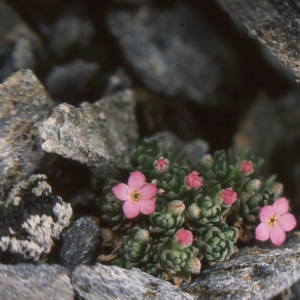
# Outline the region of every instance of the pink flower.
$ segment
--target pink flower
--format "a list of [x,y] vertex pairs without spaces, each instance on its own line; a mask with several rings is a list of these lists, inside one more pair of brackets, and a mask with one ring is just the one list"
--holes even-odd
[[155,211],[156,205],[154,198],[157,192],[157,187],[153,184],[147,183],[144,174],[139,171],[134,171],[131,175],[128,180],[128,184],[120,183],[111,189],[115,195],[119,200],[124,201],[123,207],[123,211],[127,219],[135,218],[140,213],[147,215],[151,214]]
[[244,174],[249,175],[253,173],[254,172],[254,168],[252,162],[253,161],[247,161],[245,160],[241,162],[241,166],[242,168],[241,172]]
[[237,193],[232,190],[233,189],[230,188],[223,190],[221,197],[222,200],[224,204],[229,205],[231,205],[236,201],[237,197]]
[[189,231],[185,229],[182,229],[178,231],[175,236],[177,240],[178,244],[179,244],[184,247],[187,247],[191,245],[193,240],[193,234]]
[[160,157],[156,160],[155,159],[154,166],[158,171],[162,173],[163,172],[169,168],[170,162],[170,161],[162,156]]
[[187,174],[186,180],[186,184],[191,188],[198,188],[202,186],[202,181],[199,175],[199,172],[195,171],[191,172],[188,176]]
[[279,246],[283,244],[286,238],[286,234],[284,233],[294,229],[296,225],[296,220],[293,214],[288,213],[289,208],[289,204],[286,198],[279,198],[274,202],[273,206],[269,205],[263,207],[260,212],[260,218],[261,222],[256,229],[255,235],[257,240],[264,241],[268,240],[270,238],[274,245]]

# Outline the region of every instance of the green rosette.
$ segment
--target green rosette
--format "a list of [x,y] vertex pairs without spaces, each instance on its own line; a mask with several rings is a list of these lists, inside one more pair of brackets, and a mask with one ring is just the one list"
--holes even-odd
[[123,238],[123,242],[121,254],[122,254],[124,261],[124,267],[129,268],[137,266],[147,262],[150,256],[151,245],[151,241],[150,235],[148,230],[145,230],[138,227],[135,227],[130,230],[128,235]]
[[214,265],[230,258],[231,255],[237,252],[237,248],[235,245],[237,238],[238,232],[237,228],[233,227],[228,227],[225,222],[221,222],[209,228],[202,228],[200,231],[198,240],[197,245],[204,256],[209,265],[213,266]]

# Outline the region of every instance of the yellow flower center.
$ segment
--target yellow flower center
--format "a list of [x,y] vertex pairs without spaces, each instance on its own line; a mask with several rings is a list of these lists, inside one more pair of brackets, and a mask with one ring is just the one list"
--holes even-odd
[[141,196],[140,192],[138,191],[132,191],[131,194],[130,198],[132,199],[130,200],[136,201],[136,202],[140,200]]
[[272,226],[276,224],[277,223],[277,219],[276,216],[272,215],[268,220],[268,224]]

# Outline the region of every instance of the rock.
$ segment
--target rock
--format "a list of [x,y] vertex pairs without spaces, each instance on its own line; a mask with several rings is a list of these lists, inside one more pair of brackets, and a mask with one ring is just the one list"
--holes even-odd
[[80,59],[75,60],[62,65],[58,65],[52,68],[47,77],[45,81],[45,85],[46,89],[53,98],[56,99],[76,102],[83,99],[88,92],[92,88],[92,84],[95,80],[97,74],[98,74],[100,67],[97,62],[86,62]]
[[60,251],[60,255],[62,262],[63,266],[72,271],[77,265],[84,264],[90,264],[95,262],[97,257],[99,253],[99,249],[101,244],[101,238],[100,229],[97,225],[94,220],[87,216],[83,216],[75,221],[67,230],[63,232],[62,237],[62,246]]
[[[51,35],[49,40],[49,44],[52,51],[60,58],[66,57],[66,56],[75,51],[82,51],[90,46],[92,39],[95,34],[95,29],[91,21],[85,13],[84,15],[85,7],[82,5],[75,5],[75,10],[73,13],[72,11],[63,13],[57,18],[52,26]],[[76,10],[78,11],[76,14]]]
[[0,252],[8,252],[22,260],[38,261],[43,256],[49,253],[55,241],[59,239],[60,235],[64,228],[68,226],[72,215],[72,209],[70,204],[63,202],[61,198],[52,194],[51,187],[47,184],[45,175],[32,175],[28,180],[24,180],[14,185],[5,202],[1,204],[0,217]]
[[54,104],[40,83],[31,70],[22,70],[15,73],[2,84],[0,86],[0,125],[1,129],[0,134],[0,181],[2,181],[5,189],[7,190],[15,183],[32,174],[34,170],[38,168],[39,164],[43,157],[43,151],[40,144],[38,129],[40,123],[47,119],[51,113]]
[[[254,156],[263,158],[265,162],[263,166],[266,172],[280,174],[281,178],[288,176],[287,184],[290,184],[297,176],[291,170],[296,166],[298,159],[298,141],[300,134],[298,129],[300,124],[300,119],[299,115],[300,111],[299,96],[299,89],[277,98],[272,98],[263,94],[259,95],[255,101],[250,105],[241,117],[238,129],[234,135],[233,146],[236,153],[247,147]],[[290,168],[285,167],[290,164]]]
[[184,141],[190,141],[202,135],[203,129],[199,121],[199,116],[197,111],[185,103],[181,102],[173,102],[169,99],[158,95],[143,88],[134,88],[137,103],[136,114],[140,132],[142,132],[144,136],[150,136],[161,131],[167,131],[174,134]]
[[[139,80],[153,91],[169,97],[174,97],[186,100],[192,100],[197,103],[215,105],[224,102],[226,92],[232,89],[236,84],[234,80],[237,68],[234,63],[234,54],[228,45],[213,29],[204,16],[191,6],[181,1],[164,6],[146,5],[115,8],[110,11],[107,16],[107,26],[112,35],[116,38],[127,64]],[[217,95],[222,88],[222,97]]]
[[298,54],[299,44],[300,24],[299,13],[300,9],[298,0],[294,1],[272,1],[264,0],[260,1],[252,0],[237,1],[227,0],[217,0],[225,9],[235,21],[244,27],[247,31],[249,35],[258,40],[269,49],[269,50],[274,56],[278,58],[285,67],[293,72],[299,82],[300,72],[299,58]]
[[202,158],[204,155],[208,153],[209,147],[208,143],[205,140],[198,138],[184,145],[182,150],[185,154],[187,158],[188,163],[192,166],[190,167],[196,168],[198,163]]
[[90,267],[83,265],[76,267],[72,274],[72,281],[74,289],[80,298],[87,300],[92,300],[100,299],[104,300],[117,299],[143,299],[147,300],[151,299],[164,300],[178,300],[180,299],[191,300],[195,298],[186,293],[182,292],[180,289],[166,281],[153,277],[135,268],[128,270],[114,266],[106,266],[98,263]]
[[110,95],[120,91],[126,89],[132,88],[133,84],[132,79],[129,75],[124,68],[120,67],[108,78],[108,83],[107,81],[106,87],[104,91],[104,95]]
[[40,134],[42,141],[42,147],[45,151],[58,154],[64,157],[76,160],[92,168],[97,170],[104,175],[108,173],[116,173],[118,169],[127,169],[130,165],[130,161],[129,154],[133,147],[137,136],[137,128],[135,120],[134,105],[134,93],[130,90],[126,90],[104,98],[92,104],[84,102],[77,108],[67,104],[61,104],[54,109],[51,117],[43,123],[40,129]]
[[167,152],[168,151],[172,148],[176,149],[176,151],[180,149],[183,145],[183,141],[175,134],[171,132],[167,131],[161,131],[157,132],[148,138],[157,140],[161,147],[163,152]]
[[50,265],[40,264],[42,265],[25,264],[21,263],[16,265],[0,265],[0,298],[3,300],[17,300],[22,299],[39,300],[43,299],[52,300],[73,300],[75,296],[72,287],[68,270],[58,265]]
[[269,243],[258,243],[250,247],[241,248],[239,253],[232,256],[230,260],[219,264],[206,270],[190,284],[185,284],[182,286],[183,290],[197,296],[197,299],[230,299],[234,300],[243,299],[271,299],[297,282],[300,278],[300,251],[299,247],[300,237],[299,231],[280,248],[273,246]]
[[0,79],[3,80],[16,71],[26,68],[34,70],[38,67],[38,63],[40,63],[44,60],[45,52],[41,40],[30,28],[14,10],[3,1],[1,0],[0,5],[0,57],[5,60],[2,63],[2,67],[0,71]]
[[252,154],[265,160],[264,167],[269,170],[274,150],[282,140],[282,137],[287,134],[283,129],[279,114],[276,110],[274,105],[268,97],[264,95],[260,95],[253,104],[242,117],[237,131],[234,137],[234,151],[237,153],[247,147]]

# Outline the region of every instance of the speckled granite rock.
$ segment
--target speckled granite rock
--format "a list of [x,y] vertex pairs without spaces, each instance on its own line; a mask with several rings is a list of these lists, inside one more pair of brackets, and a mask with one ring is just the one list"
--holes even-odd
[[159,300],[192,300],[194,298],[168,282],[151,276],[135,268],[128,270],[114,266],[106,266],[98,263],[90,267],[85,265],[78,266],[72,273],[72,281],[74,289],[81,299],[92,300],[100,299],[105,300],[120,299],[124,300],[135,299],[141,299],[148,300],[152,299]]
[[239,253],[232,256],[230,260],[222,263],[203,271],[199,278],[197,278],[190,284],[183,284],[182,289],[190,293],[200,300],[215,299],[231,299],[235,300],[244,299],[258,300],[263,299],[271,299],[297,282],[300,278],[300,250],[299,246],[300,240],[300,233],[296,232],[289,236],[292,237],[280,247],[276,247],[266,242],[246,247],[241,248]]
[[43,299],[52,300],[73,300],[75,295],[71,284],[70,275],[66,269],[58,265],[43,265],[45,264],[38,265],[28,264],[6,265],[0,264],[0,300],[18,300],[22,299],[31,300],[39,300]]
[[64,157],[76,160],[98,171],[103,174],[116,172],[116,169],[127,169],[130,165],[129,153],[134,145],[137,135],[137,126],[135,121],[134,106],[134,94],[132,90],[126,90],[106,97],[92,104],[84,102],[77,108],[67,104],[61,104],[55,108],[50,118],[44,122],[40,129],[40,134],[42,141],[42,147],[45,151],[58,154]]
[[61,198],[52,194],[51,187],[47,184],[45,175],[33,175],[27,180],[21,181],[15,185],[10,192],[4,203],[1,203],[0,216],[0,253],[8,252],[14,257],[20,260],[38,261],[42,257],[49,253],[55,241],[59,239],[60,235],[64,228],[68,226],[72,215],[72,209],[70,204],[63,202]]
[[257,39],[270,50],[272,54],[280,59],[283,65],[294,73],[298,81],[300,77],[299,52],[300,19],[299,16],[300,6],[298,0],[283,1],[255,0],[217,0],[227,11],[237,23],[245,28],[249,35]]
[[50,116],[54,104],[39,81],[35,76],[31,70],[22,70],[15,73],[2,84],[0,84],[0,155],[0,180],[3,184],[5,189],[9,189],[13,184],[23,179],[32,173],[38,166],[43,157],[43,151],[40,144],[38,129],[39,125]]

